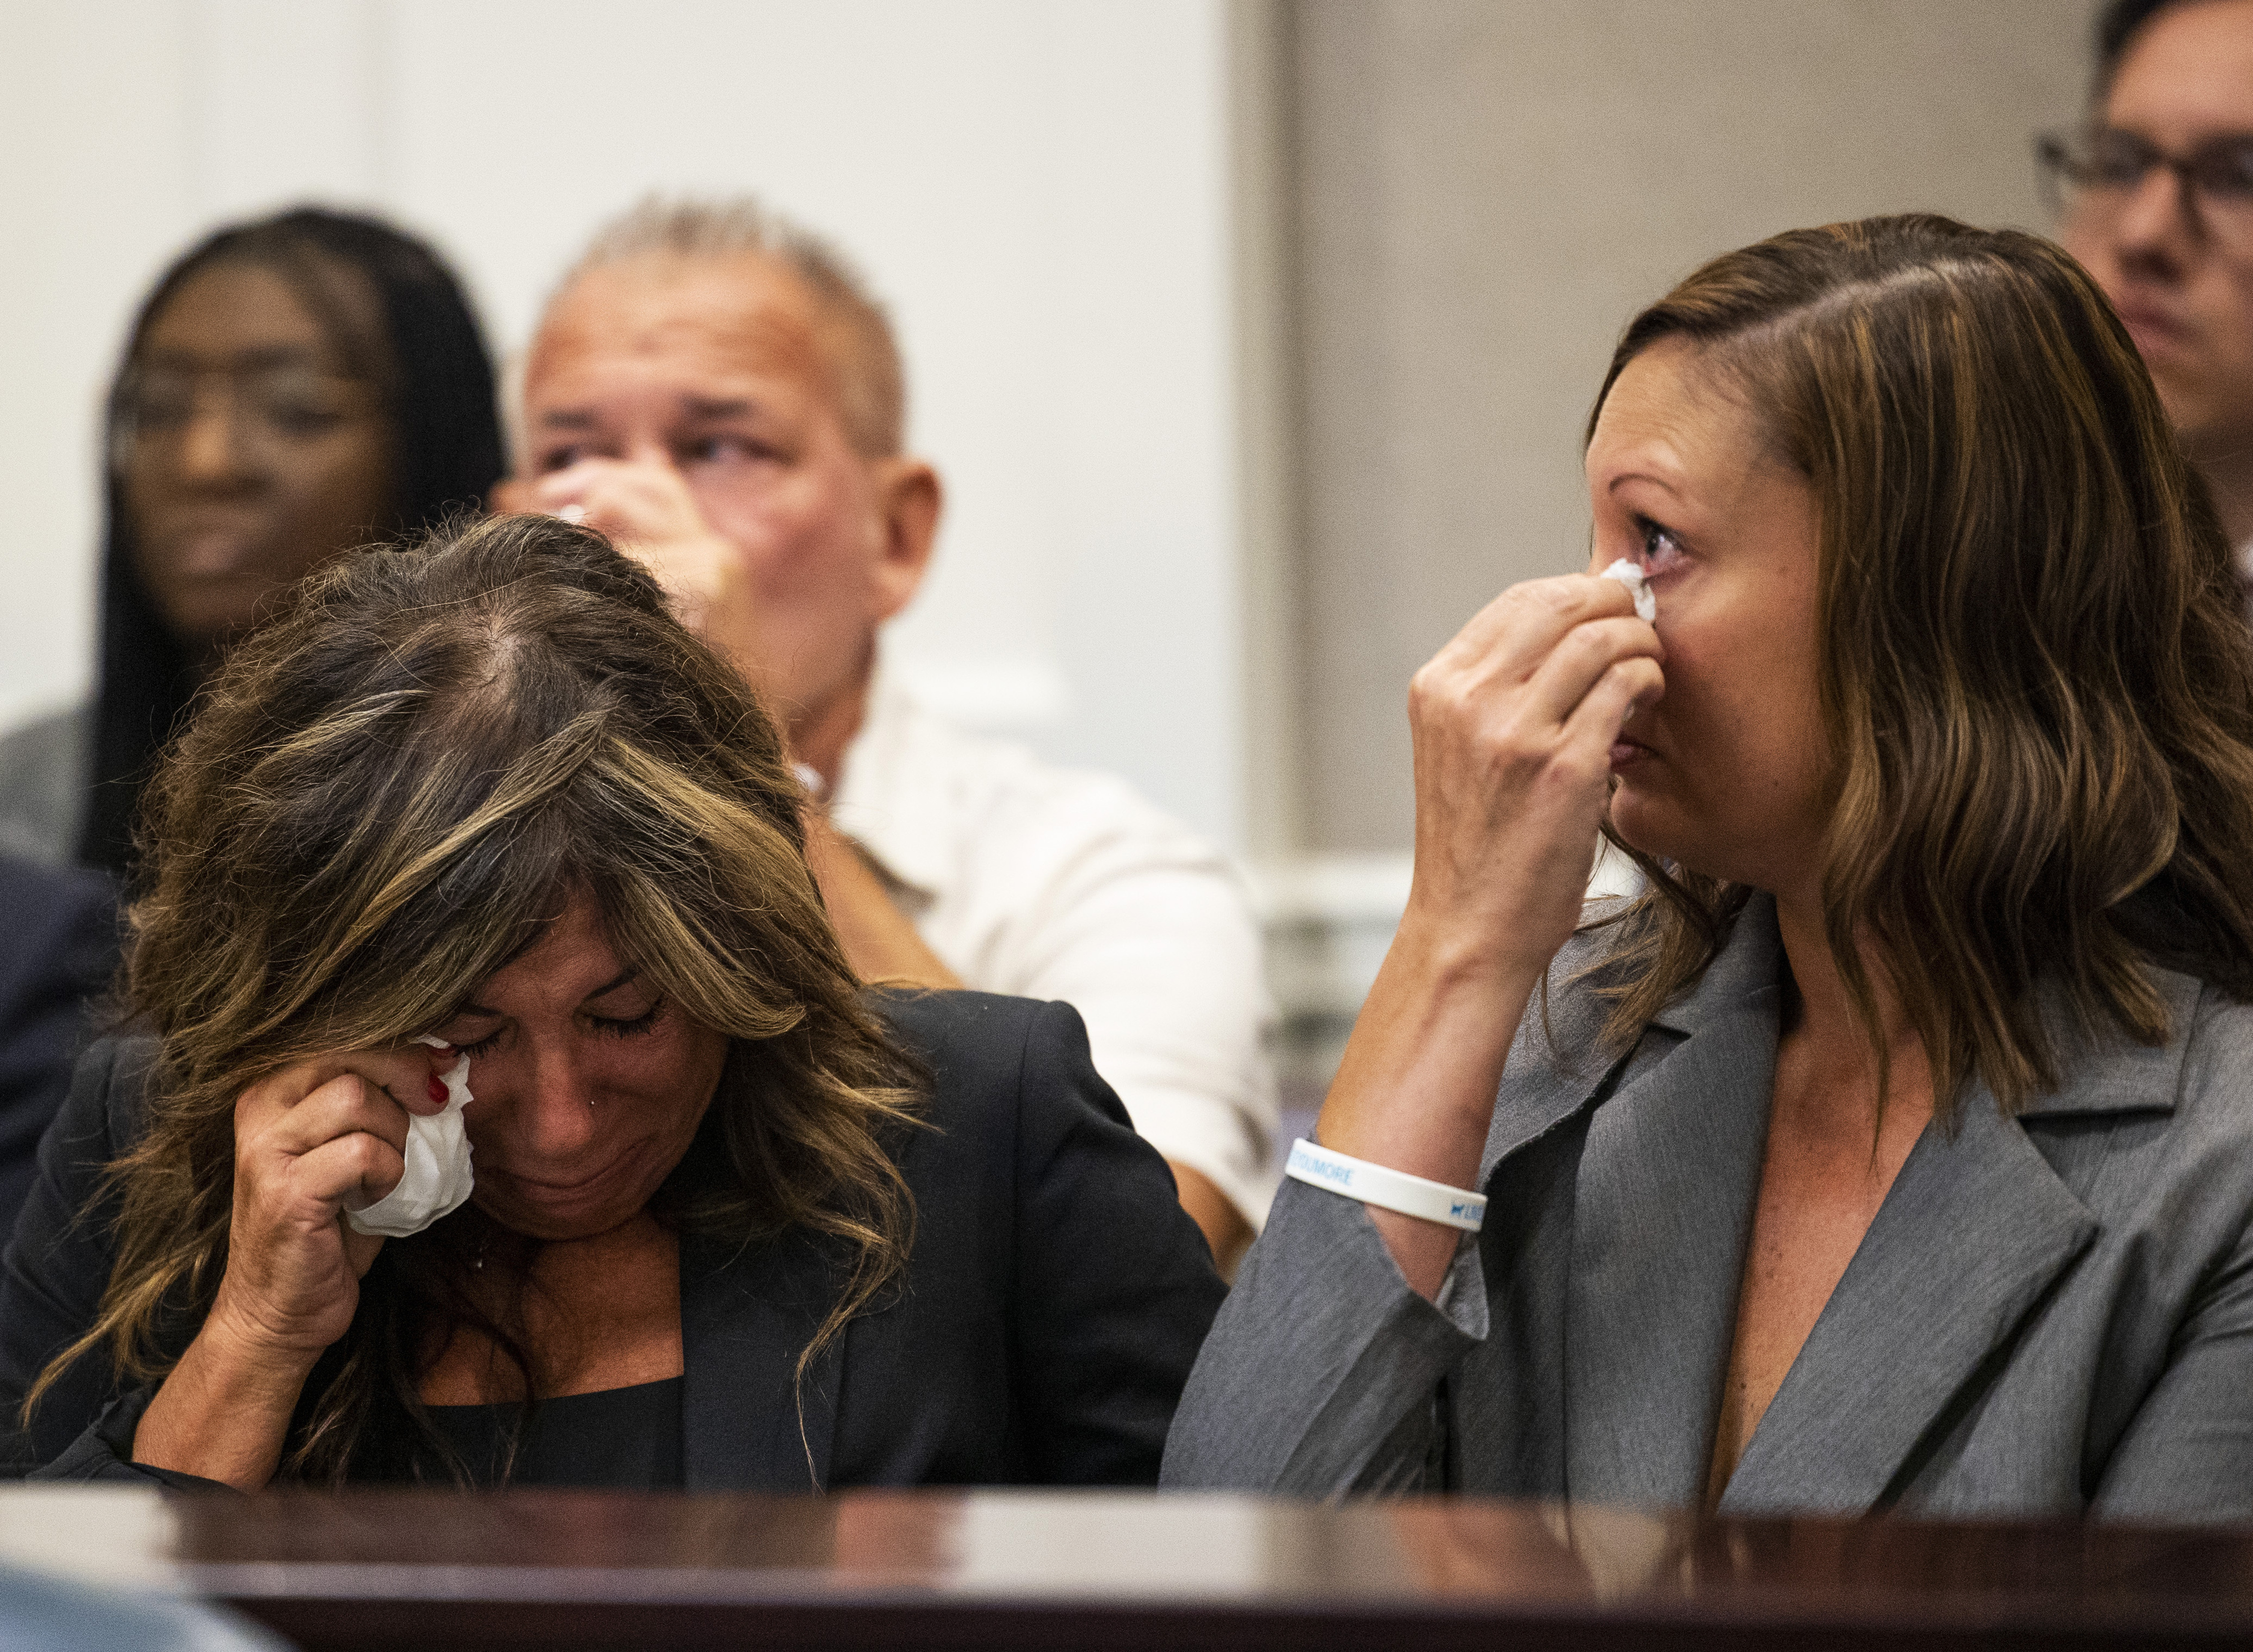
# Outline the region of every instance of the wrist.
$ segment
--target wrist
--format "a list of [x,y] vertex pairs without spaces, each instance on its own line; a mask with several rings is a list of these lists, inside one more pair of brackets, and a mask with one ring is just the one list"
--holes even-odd
[[195,1339],[209,1377],[244,1393],[273,1396],[287,1395],[292,1402],[327,1345],[306,1346],[304,1340],[278,1334],[220,1303],[216,1303]]
[[1425,992],[1439,996],[1521,999],[1529,995],[1545,972],[1551,958],[1526,955],[1496,936],[1490,924],[1468,924],[1455,913],[1432,910],[1412,894],[1387,956],[1388,964],[1396,960]]
[[298,1350],[276,1348],[214,1312],[164,1379],[143,1415],[131,1444],[132,1460],[255,1491],[269,1482],[282,1457],[287,1428],[312,1364]]

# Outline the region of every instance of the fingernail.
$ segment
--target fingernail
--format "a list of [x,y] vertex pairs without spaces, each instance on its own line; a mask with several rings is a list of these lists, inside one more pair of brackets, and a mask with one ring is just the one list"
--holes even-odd
[[447,1085],[440,1079],[433,1075],[428,1081],[428,1092],[431,1100],[437,1103],[444,1103],[449,1099],[450,1094]]

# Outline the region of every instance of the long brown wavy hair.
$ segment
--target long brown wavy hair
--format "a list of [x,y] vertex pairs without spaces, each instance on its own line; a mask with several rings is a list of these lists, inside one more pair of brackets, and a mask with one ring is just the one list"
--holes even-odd
[[[866,1007],[803,857],[802,796],[773,723],[734,670],[672,618],[652,580],[593,532],[540,516],[452,525],[415,546],[362,551],[308,582],[285,615],[234,650],[150,786],[143,839],[150,894],[133,911],[129,1003],[160,1038],[143,1137],[116,1164],[116,1261],[95,1323],[48,1366],[24,1410],[74,1360],[100,1348],[131,1377],[160,1377],[181,1352],[177,1326],[200,1324],[228,1260],[235,1097],[260,1077],[326,1051],[395,1046],[446,1021],[485,977],[525,949],[575,891],[593,897],[611,944],[678,1011],[731,1040],[723,1075],[693,1151],[652,1207],[673,1227],[749,1244],[798,1230],[835,1252],[843,1284],[798,1369],[898,1277],[912,1240],[913,1207],[887,1140],[914,1119],[924,1077]],[[520,1326],[480,1310],[464,1273],[494,1228],[472,1205],[411,1239],[387,1242],[362,1283],[355,1320],[315,1370],[293,1421],[282,1472],[319,1483],[461,1467],[416,1398],[418,1378],[453,1328],[469,1322],[492,1335],[534,1390]]]
[[[1689,340],[1722,391],[1741,396],[1776,453],[1806,479],[1819,506],[1817,694],[1833,770],[1822,886],[1830,945],[1886,1077],[1871,956],[1925,1049],[1943,1119],[1974,1076],[2009,1110],[2059,1084],[2061,1062],[2041,1000],[2060,996],[2069,1027],[2159,1043],[2170,1029],[2146,960],[2193,973],[2241,1000],[2253,998],[2253,640],[2229,547],[2202,485],[2185,464],[2134,345],[2094,282],[2063,251],[2039,238],[1911,214],[1791,232],[1712,260],[1634,320],[1620,341],[1587,429],[1626,364],[1662,338]],[[1623,1046],[1712,962],[1751,891],[1632,851],[1652,889],[1618,917],[1619,946],[1598,972],[1615,997],[1605,1042]]]

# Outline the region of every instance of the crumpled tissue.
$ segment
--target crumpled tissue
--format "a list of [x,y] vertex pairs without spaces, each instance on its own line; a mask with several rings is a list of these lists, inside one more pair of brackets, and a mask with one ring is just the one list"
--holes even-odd
[[1639,564],[1630,559],[1621,558],[1602,571],[1599,577],[1615,581],[1627,588],[1632,595],[1636,616],[1646,623],[1655,622],[1657,611],[1656,594],[1650,589],[1645,573]]
[[[474,1187],[471,1150],[461,1112],[472,1098],[468,1086],[469,1056],[464,1053],[442,1077],[449,1096],[445,1108],[436,1115],[410,1114],[402,1179],[390,1194],[363,1209],[345,1212],[345,1220],[357,1233],[401,1238],[417,1233],[457,1209],[469,1197]],[[416,1042],[443,1049],[446,1041],[426,1035]]]

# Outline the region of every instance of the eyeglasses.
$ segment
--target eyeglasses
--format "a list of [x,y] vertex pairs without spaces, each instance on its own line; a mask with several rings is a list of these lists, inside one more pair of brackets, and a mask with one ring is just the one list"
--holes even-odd
[[128,370],[113,403],[113,443],[121,460],[135,443],[177,441],[194,421],[200,399],[213,388],[223,393],[227,409],[243,439],[273,449],[305,445],[345,424],[377,413],[381,401],[373,386],[362,380],[319,371],[296,363],[216,367],[139,366]]
[[2044,134],[2036,142],[2036,157],[2052,206],[2062,216],[2115,213],[2139,190],[2154,169],[2165,169],[2177,179],[2187,216],[2196,229],[2236,246],[2253,246],[2253,134],[2233,134],[2209,139],[2185,156],[2171,156],[2131,133],[2102,126],[2082,135]]

